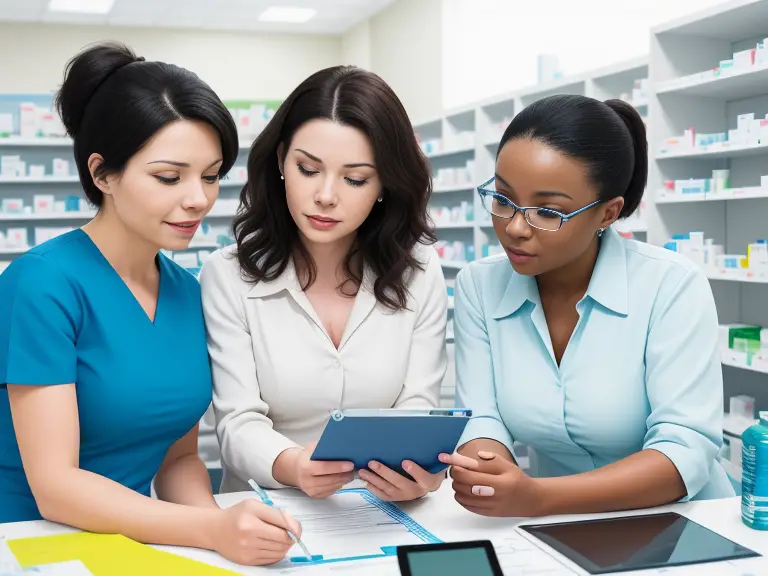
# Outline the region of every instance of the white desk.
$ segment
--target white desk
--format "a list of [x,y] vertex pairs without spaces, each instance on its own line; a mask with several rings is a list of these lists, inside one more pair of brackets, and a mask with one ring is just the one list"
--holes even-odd
[[[501,528],[510,528],[524,521],[519,519],[498,519],[481,517],[468,512],[458,505],[453,498],[450,482],[446,482],[438,492],[416,502],[403,504],[402,508],[427,529],[443,540],[464,540],[487,539]],[[674,510],[732,540],[768,557],[768,533],[753,530],[743,525],[740,516],[740,498],[725,499],[672,505],[652,511]],[[70,528],[44,521],[9,524],[0,524],[0,534],[10,539],[73,532]],[[158,547],[161,549],[248,575],[264,574],[269,569],[252,567],[245,568],[232,564],[214,553],[197,549]],[[217,500],[224,508],[253,496],[252,492],[218,495]],[[556,517],[557,522],[577,517]],[[627,513],[599,515],[605,517],[628,514]],[[306,572],[311,575],[313,568],[307,567]]]

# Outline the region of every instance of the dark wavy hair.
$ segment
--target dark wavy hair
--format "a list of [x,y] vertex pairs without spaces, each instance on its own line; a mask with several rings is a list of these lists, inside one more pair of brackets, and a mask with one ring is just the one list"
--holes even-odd
[[282,274],[295,254],[307,268],[301,287],[306,290],[316,280],[316,265],[299,238],[298,229],[288,209],[284,182],[280,177],[278,151],[282,145],[283,154],[287,153],[293,136],[302,125],[314,119],[325,119],[358,129],[371,140],[384,201],[375,203],[371,213],[357,231],[356,239],[344,263],[347,280],[358,286],[362,283],[362,272],[352,263],[361,262],[370,266],[376,277],[373,290],[378,302],[393,310],[406,309],[408,293],[407,284],[411,272],[422,266],[412,254],[416,243],[430,244],[436,240],[427,215],[427,204],[432,191],[431,169],[420,148],[405,109],[391,88],[376,74],[351,66],[336,66],[316,72],[299,85],[282,104],[252,146],[248,158],[248,180],[240,195],[241,207],[232,225],[237,243],[237,257],[244,277],[251,282],[272,281]]

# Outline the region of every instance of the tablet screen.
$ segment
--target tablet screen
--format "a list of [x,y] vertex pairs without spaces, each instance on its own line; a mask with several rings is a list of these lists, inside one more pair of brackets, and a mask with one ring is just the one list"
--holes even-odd
[[696,523],[676,513],[657,514],[545,525],[520,526],[520,528],[534,536],[591,574],[601,574],[722,561],[759,556],[756,552],[743,547]]
[[398,551],[401,572],[406,576],[502,576],[494,550],[490,542],[481,542],[434,544],[402,547]]

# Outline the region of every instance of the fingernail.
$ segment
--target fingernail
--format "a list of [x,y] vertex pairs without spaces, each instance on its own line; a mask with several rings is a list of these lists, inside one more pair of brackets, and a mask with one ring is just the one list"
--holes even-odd
[[344,473],[345,472],[352,471],[354,470],[354,464],[352,463],[346,463],[343,468]]
[[374,471],[378,469],[379,466],[377,462],[371,461],[369,464],[369,468]]
[[412,469],[412,467],[411,463],[406,461],[406,462],[403,463],[403,467],[405,471],[410,472]]
[[493,487],[483,486],[472,486],[472,493],[477,496],[481,496],[488,497],[495,495],[495,490]]
[[364,482],[363,487],[364,489],[368,489],[369,484],[367,483],[369,482]]
[[449,461],[449,456],[446,454],[440,454],[438,457],[441,462],[446,463]]
[[495,456],[495,454],[491,452],[479,451],[477,456],[484,460],[492,460]]

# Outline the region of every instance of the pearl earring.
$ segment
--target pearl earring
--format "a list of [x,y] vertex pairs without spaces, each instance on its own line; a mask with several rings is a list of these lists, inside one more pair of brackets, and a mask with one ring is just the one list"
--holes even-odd
[[605,230],[605,228],[600,228],[597,233],[597,236],[600,237],[602,236]]
[[285,175],[281,174],[280,179],[283,180],[284,180],[284,176]]
[[379,197],[377,200],[377,202],[381,202],[383,201],[383,197]]

